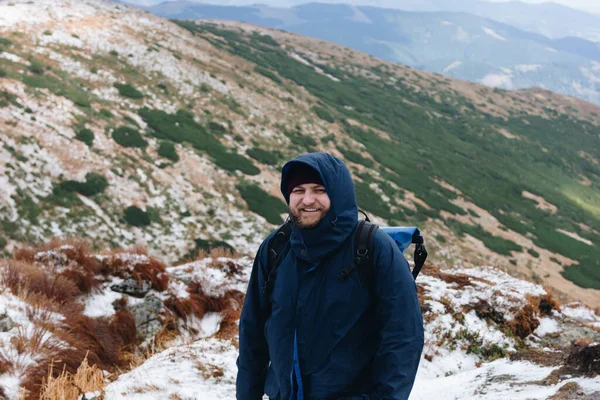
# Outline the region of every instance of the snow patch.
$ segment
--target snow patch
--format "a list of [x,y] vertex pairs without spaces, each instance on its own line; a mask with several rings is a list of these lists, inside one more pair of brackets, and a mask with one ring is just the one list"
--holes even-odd
[[491,73],[484,76],[480,81],[481,84],[491,87],[495,87],[507,89],[513,89],[513,82],[511,76],[505,74]]
[[442,73],[445,74],[451,70],[456,68],[462,65],[463,63],[460,61],[454,61],[454,62],[450,64],[443,69]]
[[499,40],[506,41],[507,39],[495,32],[493,29],[483,26],[482,28],[485,33],[490,36],[494,38]]
[[515,71],[522,73],[533,72],[538,70],[542,68],[542,65],[536,64],[519,64],[521,65],[517,65],[514,67]]

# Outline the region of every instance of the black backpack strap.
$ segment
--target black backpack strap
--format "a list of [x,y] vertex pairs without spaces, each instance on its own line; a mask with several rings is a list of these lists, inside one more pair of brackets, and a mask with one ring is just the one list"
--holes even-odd
[[373,282],[373,260],[374,256],[373,251],[374,236],[378,226],[364,220],[361,220],[356,228],[354,236],[354,256],[352,264],[344,269],[341,273],[338,279],[341,283],[345,281],[354,269],[358,270],[359,277],[364,287],[371,289]]
[[418,230],[413,234],[412,241],[415,245],[414,260],[414,267],[412,271],[413,278],[416,279],[422,268],[423,267],[428,255],[425,247],[423,238]]
[[263,293],[269,298],[273,287],[274,281],[279,262],[279,257],[283,249],[289,240],[291,233],[291,223],[287,222],[279,228],[269,244],[268,249],[268,275],[263,287]]

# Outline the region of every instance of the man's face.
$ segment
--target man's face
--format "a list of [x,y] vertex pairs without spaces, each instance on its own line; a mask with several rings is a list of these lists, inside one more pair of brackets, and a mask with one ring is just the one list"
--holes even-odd
[[311,228],[316,226],[326,215],[330,208],[330,199],[326,191],[324,186],[312,183],[308,183],[294,187],[289,197],[289,211],[295,224],[301,228]]

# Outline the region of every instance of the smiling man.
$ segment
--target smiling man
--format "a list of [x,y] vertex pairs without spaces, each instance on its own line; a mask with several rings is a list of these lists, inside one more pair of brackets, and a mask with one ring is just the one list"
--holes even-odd
[[358,211],[352,178],[344,163],[332,155],[324,153],[309,153],[288,162],[282,169],[281,191],[288,205],[289,222],[274,232],[262,243],[255,260],[240,320],[237,395],[237,400],[261,400],[264,393],[272,400],[406,400],[411,392],[423,345],[423,324],[414,281],[407,263],[392,239],[380,230],[374,230],[372,278],[367,285],[357,269],[347,272],[354,259],[354,233],[358,223]]

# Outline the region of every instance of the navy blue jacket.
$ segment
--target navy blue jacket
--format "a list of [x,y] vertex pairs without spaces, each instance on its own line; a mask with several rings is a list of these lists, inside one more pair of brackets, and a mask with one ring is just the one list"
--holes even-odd
[[[341,271],[351,263],[353,255],[353,233],[358,221],[358,212],[352,179],[347,168],[339,159],[324,153],[310,153],[290,161],[283,167],[281,189],[288,204],[287,184],[290,167],[296,163],[305,163],[319,172],[331,201],[330,210],[315,228],[301,229],[294,226],[289,243],[283,251],[270,298],[263,294],[262,288],[267,278],[268,243],[273,233],[261,245],[256,256],[240,320],[238,370],[236,389],[238,400],[260,400],[265,392],[271,399],[296,400],[298,389],[293,371],[300,371],[303,400],[373,399],[404,400],[408,398],[416,375],[424,340],[422,319],[414,282],[406,260],[393,241],[385,232],[377,231],[374,244],[374,284],[372,288],[363,287],[356,268],[344,283],[338,280]],[[271,304],[271,313],[266,305],[269,300]]]

